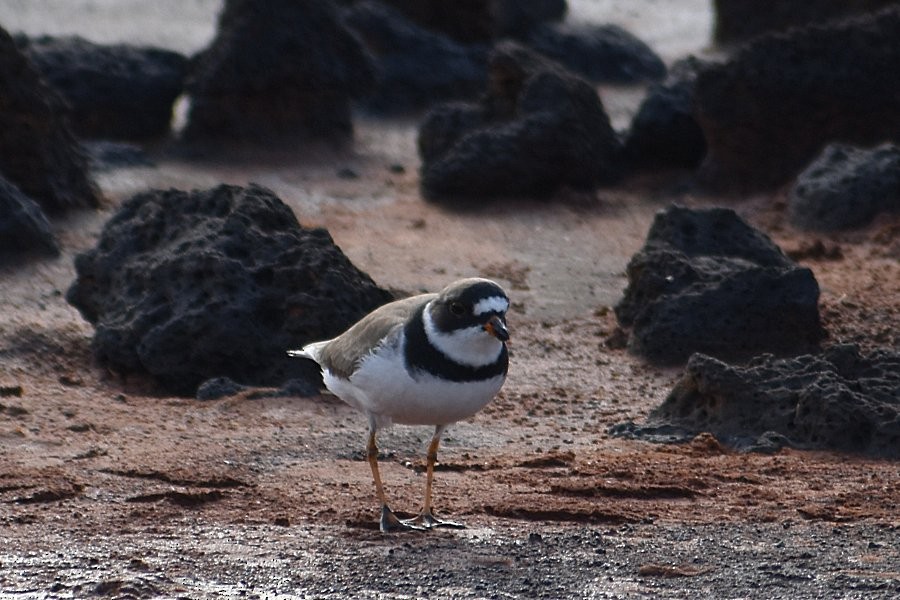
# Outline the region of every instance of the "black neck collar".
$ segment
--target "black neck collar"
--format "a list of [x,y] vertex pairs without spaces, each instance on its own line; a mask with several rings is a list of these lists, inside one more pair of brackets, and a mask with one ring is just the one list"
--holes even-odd
[[424,328],[423,313],[427,304],[419,308],[405,327],[405,347],[404,351],[407,369],[412,377],[416,378],[421,371],[443,379],[456,382],[470,382],[487,380],[507,373],[508,367],[508,353],[505,343],[495,362],[481,367],[473,367],[460,364],[450,359],[431,344],[428,339]]

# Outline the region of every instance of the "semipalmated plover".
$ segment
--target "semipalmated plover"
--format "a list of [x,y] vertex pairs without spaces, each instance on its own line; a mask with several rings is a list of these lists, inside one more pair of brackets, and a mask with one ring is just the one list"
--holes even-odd
[[[338,337],[304,346],[302,350],[289,351],[289,355],[312,359],[321,366],[325,387],[339,398],[367,415],[369,425],[367,451],[378,498],[382,505],[380,530],[422,529],[440,526],[463,527],[459,524],[437,519],[432,512],[432,481],[440,438],[446,426],[477,413],[497,394],[505,380],[508,367],[506,312],[510,306],[508,296],[499,285],[487,279],[470,278],[454,282],[438,293],[422,294],[389,303],[370,313]],[[424,507],[414,519],[400,520],[388,507],[377,464],[376,431],[392,423],[435,426],[434,434],[428,447]]]

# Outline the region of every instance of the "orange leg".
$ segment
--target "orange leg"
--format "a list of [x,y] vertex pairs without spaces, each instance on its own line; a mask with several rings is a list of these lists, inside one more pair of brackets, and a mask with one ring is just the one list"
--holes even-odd
[[432,486],[433,482],[434,468],[437,458],[437,453],[442,433],[445,427],[444,425],[437,425],[433,436],[428,448],[427,459],[425,496],[423,509],[419,515],[412,519],[404,521],[405,524],[418,527],[430,528],[435,527],[442,527],[465,528],[462,524],[449,521],[443,521],[434,517],[432,506]]
[[378,498],[382,506],[380,520],[380,530],[385,533],[399,530],[418,529],[422,529],[412,524],[401,521],[389,507],[387,503],[377,462],[378,452],[376,441],[376,428],[374,421],[370,421],[370,426],[367,447],[367,458],[371,468]]

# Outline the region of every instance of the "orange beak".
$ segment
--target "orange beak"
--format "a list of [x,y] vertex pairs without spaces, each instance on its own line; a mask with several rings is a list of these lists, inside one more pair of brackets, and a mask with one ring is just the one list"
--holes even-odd
[[505,342],[509,340],[510,336],[507,328],[499,316],[493,315],[483,326],[484,330],[502,342]]

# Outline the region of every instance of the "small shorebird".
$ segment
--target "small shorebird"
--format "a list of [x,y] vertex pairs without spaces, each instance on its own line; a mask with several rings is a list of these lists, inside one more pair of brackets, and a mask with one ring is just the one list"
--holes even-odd
[[[371,467],[378,498],[382,505],[380,527],[383,532],[402,529],[424,529],[441,526],[458,527],[463,525],[437,519],[432,511],[432,487],[434,467],[441,436],[447,425],[477,413],[498,393],[505,380],[508,367],[506,313],[509,307],[509,297],[497,283],[486,279],[470,278],[454,282],[438,293],[422,294],[389,303],[371,312],[338,337],[306,345],[300,350],[288,351],[289,355],[311,359],[321,366],[324,383],[328,390],[368,416],[367,457]],[[376,437],[378,429],[392,423],[435,426],[435,431],[428,448],[424,506],[417,518],[400,520],[388,506],[378,468]]]

